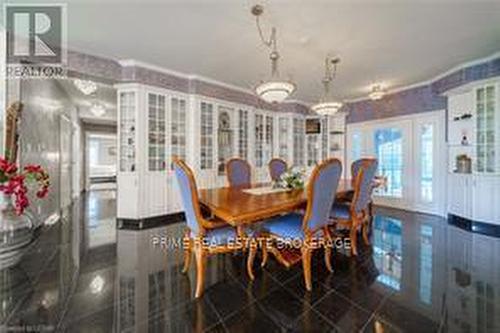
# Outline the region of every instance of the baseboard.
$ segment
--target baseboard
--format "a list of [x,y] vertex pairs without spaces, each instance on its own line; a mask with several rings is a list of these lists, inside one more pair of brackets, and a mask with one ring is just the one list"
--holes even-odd
[[123,230],[141,230],[153,228],[167,225],[181,222],[185,221],[185,217],[184,212],[178,212],[180,213],[175,213],[157,216],[139,219],[117,218],[117,228]]
[[498,225],[482,222],[476,221],[458,216],[453,214],[448,214],[448,222],[449,224],[471,232],[485,235],[500,238],[500,225]]

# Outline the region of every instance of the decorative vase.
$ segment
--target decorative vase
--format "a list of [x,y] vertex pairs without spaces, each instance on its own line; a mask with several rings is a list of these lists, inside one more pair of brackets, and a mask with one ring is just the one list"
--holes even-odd
[[16,265],[19,262],[27,247],[31,242],[33,238],[33,224],[30,216],[26,212],[18,216],[12,203],[12,197],[3,193],[0,193],[0,269],[2,269]]

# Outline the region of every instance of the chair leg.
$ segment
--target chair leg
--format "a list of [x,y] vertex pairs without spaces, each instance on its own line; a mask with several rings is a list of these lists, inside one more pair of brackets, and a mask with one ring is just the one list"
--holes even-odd
[[199,298],[202,295],[203,291],[205,275],[205,268],[206,254],[201,244],[199,244],[194,246],[194,250],[196,261],[196,280],[197,278],[196,285],[195,298]]
[[358,225],[357,220],[353,218],[353,219],[350,231],[351,251],[354,256],[356,256],[358,255],[357,244],[357,229]]
[[192,245],[190,240],[188,240],[184,242],[185,249],[184,250],[184,262],[182,272],[183,273],[185,274],[188,270],[189,268],[192,255]]
[[332,240],[328,227],[324,227],[324,235],[326,239],[326,244],[325,242],[324,246],[325,264],[327,268],[327,270],[332,274],[333,270],[331,263],[331,249],[330,245],[332,244]]
[[367,218],[363,221],[362,226],[362,233],[364,241],[364,243],[368,246],[370,245],[370,241],[368,236],[368,232],[370,227],[370,218],[368,215]]
[[312,249],[308,246],[306,245],[301,248],[302,256],[303,271],[305,284],[308,291],[312,291],[311,270],[311,261]]
[[268,253],[267,242],[268,241],[264,240],[262,246],[262,258],[261,267],[265,267],[266,264],[268,259]]
[[252,282],[255,278],[253,272],[253,265],[255,257],[257,250],[257,245],[252,242],[251,242],[247,260],[247,273],[251,281],[252,279]]

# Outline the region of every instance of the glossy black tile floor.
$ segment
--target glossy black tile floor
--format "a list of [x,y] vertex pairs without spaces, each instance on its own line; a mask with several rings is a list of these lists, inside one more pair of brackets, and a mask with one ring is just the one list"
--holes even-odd
[[243,256],[230,254],[210,257],[208,267],[205,294],[200,300],[193,299],[194,269],[187,275],[180,274],[182,254],[175,240],[182,235],[183,223],[141,231],[115,230],[115,193],[111,191],[93,191],[68,211],[60,223],[45,228],[18,267],[1,271],[1,332],[15,331],[110,332],[329,332],[500,332],[500,239],[470,233],[448,225],[444,219],[400,211],[378,208],[372,236],[372,247],[363,248],[359,257],[353,258],[338,252],[335,256],[335,274],[326,273],[320,250],[314,260],[312,293],[305,292],[300,265],[287,271],[271,259],[264,271],[256,266],[256,279],[252,284],[247,279]]

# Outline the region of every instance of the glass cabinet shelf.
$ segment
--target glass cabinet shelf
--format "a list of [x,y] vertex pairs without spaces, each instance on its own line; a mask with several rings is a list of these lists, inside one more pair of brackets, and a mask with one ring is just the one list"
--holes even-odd
[[135,120],[136,102],[136,97],[135,92],[121,92],[119,97],[120,111],[120,133],[119,142],[120,144],[119,161],[120,172],[132,172],[136,171],[136,164],[135,160],[136,156],[136,124]]

